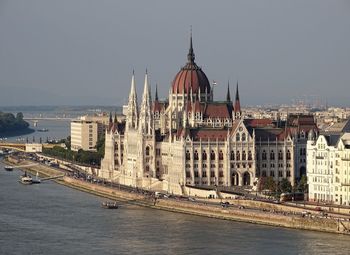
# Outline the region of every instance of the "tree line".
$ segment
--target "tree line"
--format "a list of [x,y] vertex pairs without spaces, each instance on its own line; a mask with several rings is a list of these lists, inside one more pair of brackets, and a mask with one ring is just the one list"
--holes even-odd
[[16,116],[13,115],[15,114],[9,113],[0,112],[0,132],[7,132],[23,130],[28,128],[29,127],[29,123],[23,120],[23,114],[20,112],[16,114]]

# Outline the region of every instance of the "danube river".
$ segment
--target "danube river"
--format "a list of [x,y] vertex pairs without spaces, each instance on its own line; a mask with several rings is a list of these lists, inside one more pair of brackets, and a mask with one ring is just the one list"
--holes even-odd
[[[28,139],[28,142],[33,142],[33,140],[36,142],[41,142],[39,141],[45,142],[48,140],[59,140],[66,137],[70,135],[70,121],[66,120],[40,120],[35,128],[34,123],[31,119],[26,121],[30,124],[31,129],[35,130],[35,132],[29,134],[12,136],[10,137],[6,137],[6,141],[11,142],[26,142]],[[37,131],[40,129],[47,129],[47,132],[43,132]],[[4,138],[0,133],[0,138]]]
[[108,210],[100,208],[101,198],[62,186],[50,181],[37,185],[26,186],[17,182],[21,172],[16,169],[12,172],[6,172],[0,163],[0,254],[111,254],[260,254],[349,254],[350,246],[350,237],[341,235],[295,230],[213,219],[163,211],[128,205],[123,205],[117,210]]

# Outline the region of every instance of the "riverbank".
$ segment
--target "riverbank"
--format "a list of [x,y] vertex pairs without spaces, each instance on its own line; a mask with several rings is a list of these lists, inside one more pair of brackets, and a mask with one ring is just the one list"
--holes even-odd
[[[129,203],[152,208],[175,212],[228,220],[283,227],[306,230],[322,231],[323,232],[349,234],[350,222],[334,218],[322,217],[302,217],[300,213],[301,208],[292,208],[281,205],[265,204],[260,204],[260,209],[250,209],[246,208],[254,201],[240,200],[227,200],[234,205],[224,208],[217,203],[212,203],[211,200],[203,200],[195,202],[191,201],[186,201],[171,199],[159,199],[131,191],[120,190],[99,184],[95,184],[66,176],[61,180],[55,180],[57,183],[92,194],[114,200],[125,201]],[[57,169],[42,165],[35,166],[25,167],[24,170],[34,173],[38,172],[43,176],[51,176],[63,173]],[[15,160],[10,158],[10,162],[14,164],[19,164]],[[29,164],[33,162],[24,161],[20,164]],[[245,207],[238,207],[237,204],[245,204]]]
[[23,129],[10,131],[5,131],[1,132],[1,136],[0,138],[12,138],[12,137],[28,135],[36,132],[35,131],[35,130],[31,128],[27,128]]

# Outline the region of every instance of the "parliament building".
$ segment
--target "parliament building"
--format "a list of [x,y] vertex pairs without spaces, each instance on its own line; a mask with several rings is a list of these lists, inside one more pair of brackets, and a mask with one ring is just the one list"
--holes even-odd
[[255,119],[243,118],[237,82],[235,97],[231,101],[230,88],[228,84],[226,98],[221,101],[214,101],[213,88],[204,72],[196,63],[191,36],[187,62],[176,75],[169,90],[169,94],[167,100],[159,100],[157,88],[153,99],[151,95],[147,71],[146,72],[142,97],[140,106],[138,103],[134,73],[132,76],[126,116],[125,120],[120,121],[116,118],[110,118],[109,125],[105,134],[105,155],[102,161],[99,176],[123,184],[146,189],[156,190],[185,195],[187,187],[202,189],[219,188],[228,190],[236,188],[255,188],[260,178],[272,176],[276,181],[287,178],[293,186],[301,176],[306,174],[306,144],[309,130],[318,131],[312,115],[292,115],[285,121],[266,119]]

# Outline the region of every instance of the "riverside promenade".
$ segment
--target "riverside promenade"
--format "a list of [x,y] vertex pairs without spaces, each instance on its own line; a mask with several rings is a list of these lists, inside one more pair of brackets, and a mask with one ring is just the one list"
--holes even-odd
[[[230,200],[226,199],[224,201],[230,203],[223,206],[219,201],[211,199],[199,199],[191,200],[184,197],[174,196],[171,198],[159,198],[155,197],[153,192],[130,188],[128,189],[122,189],[105,184],[99,183],[93,183],[77,178],[72,177],[68,175],[62,178],[54,181],[60,184],[85,192],[110,199],[151,208],[214,218],[274,226],[333,233],[350,234],[349,230],[350,226],[349,215],[339,214],[333,214],[330,216],[322,216],[318,213],[311,210],[279,204],[266,203],[241,199],[240,200],[234,199]],[[64,170],[47,166],[42,164],[23,168],[25,170],[35,174],[37,172],[46,177],[62,174]],[[19,162],[14,158],[9,157],[7,162],[14,165],[34,163],[31,161],[23,161]]]

